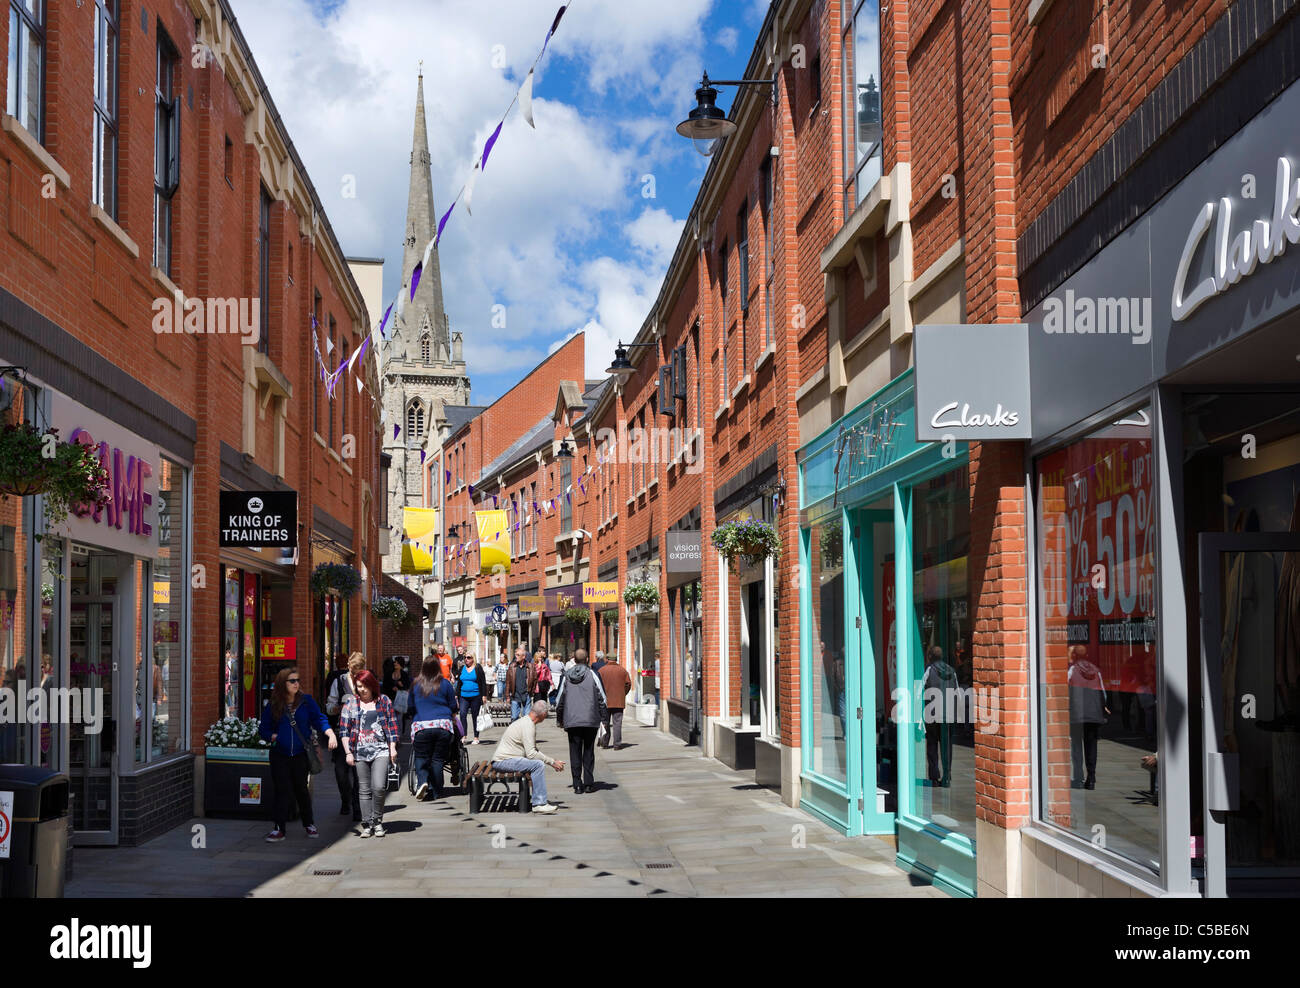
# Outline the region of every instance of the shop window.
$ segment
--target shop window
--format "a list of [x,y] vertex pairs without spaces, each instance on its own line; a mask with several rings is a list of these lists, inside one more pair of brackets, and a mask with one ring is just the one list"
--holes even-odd
[[869,194],[881,178],[882,122],[880,15],[880,0],[859,0],[854,4],[851,22],[847,20],[844,41],[845,102],[846,170],[848,181],[845,199],[845,215],[850,214]]
[[844,528],[841,519],[837,516],[805,532],[808,563],[810,631],[809,640],[813,665],[810,678],[811,690],[806,702],[810,717],[812,742],[809,768],[817,774],[843,783],[847,783],[846,665],[844,547]]
[[136,763],[152,761],[184,750],[189,746],[185,722],[187,710],[185,664],[187,633],[186,622],[189,567],[185,555],[186,526],[189,515],[186,486],[187,474],[184,468],[164,458],[160,466],[157,512],[159,554],[152,567],[151,585],[144,590],[152,612],[151,647],[143,651],[150,658],[147,664],[142,662],[137,679],[137,707],[146,714],[138,719]]
[[1157,617],[1155,607],[1156,511],[1151,483],[1152,429],[1149,411],[1141,409],[1035,462],[1041,638],[1038,647],[1041,818],[1092,842],[1102,833],[1106,850],[1158,869],[1160,814],[1151,784],[1158,733],[1156,718]]
[[976,719],[989,720],[985,703],[973,690],[969,574],[970,524],[968,467],[964,466],[912,487],[912,570],[914,619],[912,660],[913,708],[909,720],[923,729],[912,734],[912,814],[973,840],[975,836],[975,747]]
[[[259,280],[259,316],[260,320],[258,346],[259,352],[270,356],[270,277],[271,251],[270,246],[272,209],[273,199],[264,187],[260,187],[258,276]],[[331,317],[330,338],[334,339],[334,323]]]

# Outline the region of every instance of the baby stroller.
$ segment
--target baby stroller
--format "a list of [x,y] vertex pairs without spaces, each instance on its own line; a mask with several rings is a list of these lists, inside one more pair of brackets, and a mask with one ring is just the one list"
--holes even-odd
[[[464,743],[464,737],[458,732],[453,731],[452,743],[443,769],[449,773],[450,786],[461,786],[468,775],[470,765],[468,752]],[[411,743],[406,770],[408,792],[413,796],[416,789],[414,770],[414,745]]]

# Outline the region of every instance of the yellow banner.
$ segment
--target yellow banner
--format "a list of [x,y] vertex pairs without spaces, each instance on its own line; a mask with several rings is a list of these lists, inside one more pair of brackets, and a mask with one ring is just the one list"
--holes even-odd
[[590,604],[601,604],[616,603],[618,599],[618,587],[617,582],[591,582],[583,584],[583,603]]
[[510,573],[510,531],[506,510],[487,510],[474,513],[479,539],[480,569],[481,575],[492,575],[500,566],[505,573]]
[[432,545],[435,541],[438,527],[438,510],[433,508],[415,508],[403,507],[403,524],[404,538]]
[[546,601],[544,595],[526,595],[519,598],[519,608],[521,614],[542,613],[546,608]]
[[406,574],[433,574],[433,561],[432,556],[422,545],[410,542],[404,542],[402,546],[401,573]]

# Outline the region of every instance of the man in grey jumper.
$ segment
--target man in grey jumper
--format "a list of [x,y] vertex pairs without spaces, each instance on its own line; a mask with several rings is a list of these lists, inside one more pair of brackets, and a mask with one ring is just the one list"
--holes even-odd
[[545,775],[545,766],[549,765],[557,771],[563,771],[566,763],[551,758],[536,747],[536,727],[548,717],[548,704],[544,701],[536,701],[532,706],[528,714],[515,720],[506,730],[493,754],[492,765],[496,770],[512,772],[530,772],[532,781],[531,789],[532,813],[554,814],[558,808],[548,802]]

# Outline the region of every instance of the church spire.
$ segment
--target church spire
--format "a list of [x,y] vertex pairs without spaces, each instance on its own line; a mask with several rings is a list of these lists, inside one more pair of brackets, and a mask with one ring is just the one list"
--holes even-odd
[[[422,260],[424,250],[436,229],[437,216],[434,203],[424,99],[422,66],[418,81],[412,149],[402,276],[408,283],[413,269]],[[420,358],[420,335],[427,321],[431,336],[431,355],[434,360],[450,358],[450,342],[443,298],[438,250],[435,246],[421,275],[415,298],[409,301],[396,328],[398,336],[407,348],[408,358]]]

